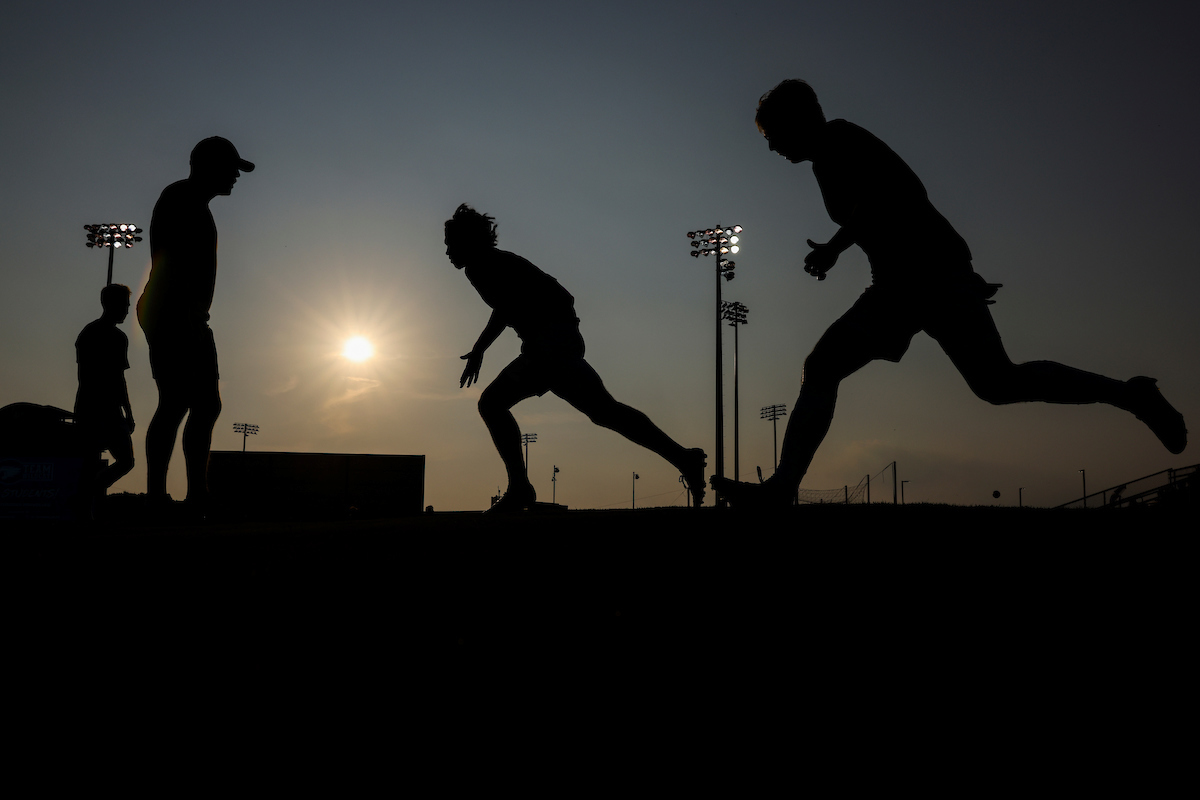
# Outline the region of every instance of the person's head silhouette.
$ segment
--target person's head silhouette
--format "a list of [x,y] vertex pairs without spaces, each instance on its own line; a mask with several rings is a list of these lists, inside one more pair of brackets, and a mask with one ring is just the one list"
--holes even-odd
[[466,204],[460,204],[451,219],[445,222],[445,240],[447,257],[456,268],[461,269],[465,267],[481,254],[496,247],[498,239],[497,228],[494,217],[478,212]]
[[755,119],[758,129],[767,139],[771,149],[794,163],[811,159],[815,138],[826,122],[824,113],[811,86],[802,80],[789,79],[782,82],[761,97]]
[[103,313],[102,318],[118,324],[125,320],[129,312],[131,292],[130,287],[120,284],[109,284],[101,290],[100,296]]
[[189,178],[201,187],[208,196],[229,195],[241,172],[252,172],[255,168],[254,164],[242,158],[232,143],[223,137],[214,136],[204,139],[193,148],[190,158],[191,171]]

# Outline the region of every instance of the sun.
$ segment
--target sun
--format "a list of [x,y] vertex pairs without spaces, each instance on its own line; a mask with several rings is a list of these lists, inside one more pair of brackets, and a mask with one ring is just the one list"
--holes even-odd
[[345,358],[355,362],[362,362],[372,357],[375,351],[373,345],[365,338],[361,336],[356,336],[346,340],[342,353]]

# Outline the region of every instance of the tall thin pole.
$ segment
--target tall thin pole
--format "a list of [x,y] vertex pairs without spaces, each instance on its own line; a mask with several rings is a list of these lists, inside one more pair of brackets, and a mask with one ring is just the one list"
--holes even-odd
[[896,465],[896,461],[893,461],[892,467],[893,477],[893,504],[897,504],[897,486]]
[[714,319],[715,331],[715,459],[716,477],[724,478],[723,400],[722,305],[721,279],[732,279],[735,262],[721,257],[727,254],[737,254],[741,248],[739,244],[742,226],[735,225],[728,227],[719,225],[714,228],[687,232],[687,237],[695,247],[689,254],[693,257],[716,255],[714,267],[715,293]]
[[739,325],[735,322],[732,327],[734,328],[735,336],[734,377],[734,392],[733,396],[734,402],[734,480],[739,480],[739,399],[738,392],[739,388],[738,377],[739,350],[738,345],[738,329]]
[[107,273],[107,281],[106,286],[112,284],[113,268],[113,263],[115,248],[109,247]]
[[772,417],[773,429],[773,441],[774,445],[773,454],[774,452],[773,459],[774,461],[773,472],[777,472],[778,462],[778,452],[777,429],[777,417]]
[[715,430],[716,441],[715,446],[715,468],[717,477],[724,477],[723,418],[723,364],[722,341],[722,280],[721,259],[719,255],[716,259],[715,278],[716,297],[715,314],[715,345],[716,367],[715,390],[715,413],[716,417]]

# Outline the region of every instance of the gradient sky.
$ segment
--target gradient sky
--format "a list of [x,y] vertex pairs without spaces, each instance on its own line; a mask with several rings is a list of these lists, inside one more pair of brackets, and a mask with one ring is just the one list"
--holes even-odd
[[[189,150],[202,137],[222,134],[259,167],[211,205],[220,233],[220,268],[211,319],[220,354],[223,406],[213,448],[241,448],[234,421],[260,424],[254,450],[426,454],[426,502],[441,510],[485,508],[505,474],[475,407],[479,389],[459,389],[462,360],[487,321],[488,309],[444,256],[442,223],[462,201],[498,217],[500,246],[529,258],[573,292],[591,362],[617,398],[643,410],[680,443],[713,451],[713,261],[688,258],[686,231],[719,223],[745,225],[745,247],[724,296],[751,309],[741,335],[742,477],[772,463],[771,424],[757,419],[760,406],[796,402],[803,356],[870,281],[866,257],[852,247],[822,284],[803,273],[804,240],[833,234],[809,165],[792,165],[770,152],[752,123],[758,96],[786,77],[812,83],[829,118],[847,118],[880,136],[919,174],[935,204],[971,244],[978,273],[1004,285],[992,310],[1013,360],[1052,359],[1119,378],[1150,374],[1196,429],[1200,415],[1200,156],[1198,5],[1133,2],[370,3],[35,3],[13,18],[0,56],[6,88],[0,146],[6,245],[0,253],[0,406],[20,400],[72,408],[76,383],[73,340],[98,313],[106,256],[84,248],[84,223],[148,221],[161,189],[186,175]],[[896,461],[910,501],[1016,504],[1053,505],[1078,497],[1082,467],[1092,490],[1197,460],[1196,446],[1174,457],[1132,416],[1107,406],[989,405],[974,397],[932,339],[919,333],[902,363],[875,362],[843,383],[835,422],[803,486],[839,488]],[[548,395],[515,408],[522,430],[539,434],[530,452],[532,482],[548,501],[552,464],[561,468],[556,499],[573,507],[627,506],[636,470],[639,505],[684,502],[674,469]],[[131,319],[129,383],[139,464],[114,490],[145,491],[143,435],[157,402],[144,337]],[[115,279],[140,290],[149,272],[149,245],[116,255]],[[338,355],[345,339],[358,333],[376,343],[377,358],[356,366]],[[519,350],[511,330],[486,355],[484,386]],[[168,486],[177,498],[185,492],[179,454]],[[727,417],[727,473],[732,475],[732,419]]]

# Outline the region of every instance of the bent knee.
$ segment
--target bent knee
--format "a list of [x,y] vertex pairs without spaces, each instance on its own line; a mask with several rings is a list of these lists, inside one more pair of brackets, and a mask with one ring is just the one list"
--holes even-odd
[[836,384],[853,371],[845,368],[840,362],[841,360],[832,355],[825,349],[817,348],[805,360],[803,367],[802,378],[802,383],[831,383]]
[[495,394],[485,389],[478,400],[477,407],[481,416],[485,418],[508,410],[503,403],[498,400]]
[[991,380],[968,380],[968,385],[979,398],[993,405],[1003,405],[1019,402],[1021,398],[1010,383]]

